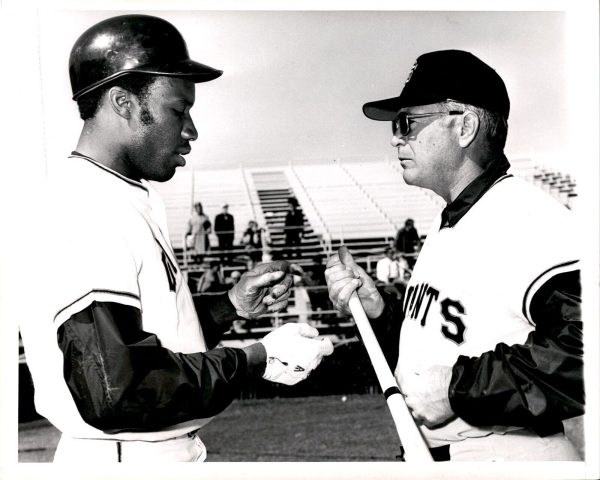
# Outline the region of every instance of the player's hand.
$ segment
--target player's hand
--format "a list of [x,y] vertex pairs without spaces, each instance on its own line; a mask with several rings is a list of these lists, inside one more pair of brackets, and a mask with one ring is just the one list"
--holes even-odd
[[352,293],[356,290],[366,314],[370,318],[376,318],[380,316],[384,307],[384,302],[376,287],[374,282],[364,269],[357,265],[353,259],[351,254],[345,246],[341,246],[336,254],[332,255],[327,261],[325,273],[330,299],[336,309],[345,314],[351,314],[348,306],[348,302]]
[[264,345],[267,356],[267,364],[263,378],[273,382],[293,385],[307,378],[312,371],[318,366],[324,356],[330,355],[333,351],[333,345],[328,338],[317,338],[318,330],[305,323],[288,323],[266,335],[260,342]]
[[229,297],[239,316],[249,319],[255,318],[261,314],[279,312],[287,306],[290,293],[290,288],[293,282],[292,274],[302,274],[302,269],[296,265],[282,260],[257,265],[255,268],[243,274],[238,282],[228,293]]
[[443,423],[455,415],[451,408],[448,393],[450,383],[452,374],[452,368],[445,366],[433,366],[423,371],[411,373],[403,376],[399,382],[400,389],[405,398],[406,403],[416,421],[428,427],[434,427]]

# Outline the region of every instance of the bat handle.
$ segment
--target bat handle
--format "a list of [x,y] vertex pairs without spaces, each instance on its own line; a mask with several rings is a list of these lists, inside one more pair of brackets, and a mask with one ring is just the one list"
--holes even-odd
[[433,462],[433,459],[427,446],[398,388],[396,380],[389,367],[356,292],[351,295],[348,304],[373,366],[378,380],[386,399],[389,408],[399,437],[404,449],[407,461]]

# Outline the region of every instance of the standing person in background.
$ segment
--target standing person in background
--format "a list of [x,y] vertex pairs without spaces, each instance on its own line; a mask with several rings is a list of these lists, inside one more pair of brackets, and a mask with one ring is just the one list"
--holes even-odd
[[208,217],[203,212],[203,205],[198,201],[194,206],[194,210],[188,222],[188,229],[185,237],[189,236],[193,237],[191,243],[192,246],[194,262],[198,263],[202,263],[204,257],[210,248],[209,234],[211,233],[212,229],[211,223]]
[[401,253],[403,257],[408,263],[410,269],[413,270],[416,260],[416,255],[420,249],[421,243],[419,235],[414,225],[414,220],[410,218],[407,218],[403,227],[399,229],[396,236],[394,245],[397,252]]
[[[222,72],[189,59],[185,41],[177,29],[161,18],[144,15],[124,15],[106,19],[85,31],[74,44],[69,61],[72,91],[84,122],[75,151],[50,174],[44,218],[56,230],[46,244],[49,254],[40,273],[45,287],[36,300],[36,315],[29,315],[19,326],[35,389],[35,409],[62,432],[53,461],[82,464],[83,470],[97,464],[129,462],[144,465],[155,462],[204,461],[207,452],[200,437],[201,428],[237,398],[248,381],[263,380],[292,385],[304,379],[333,348],[329,339],[317,339],[317,330],[305,324],[289,323],[244,348],[216,348],[223,335],[238,318],[250,319],[286,308],[296,267],[284,261],[263,264],[244,274],[230,290],[221,294],[191,296],[170,241],[164,203],[149,181],[165,182],[172,178],[198,135],[190,111],[195,101],[195,84],[216,79]],[[193,221],[198,232],[204,220]]]
[[303,235],[303,229],[304,223],[303,212],[298,207],[297,199],[292,197],[288,199],[288,207],[289,209],[286,215],[284,224],[285,232],[285,242],[286,248],[290,257],[300,257],[301,253],[300,249],[301,245],[301,239]]
[[222,212],[215,216],[214,225],[214,230],[218,239],[218,247],[222,252],[225,251],[221,256],[225,264],[229,264],[231,260],[234,238],[234,233],[235,229],[234,222],[234,217],[228,212],[229,204],[224,204],[222,208]]
[[262,235],[263,229],[259,227],[256,221],[250,220],[248,224],[248,228],[244,231],[242,238],[242,243],[245,247],[248,253],[250,261],[249,267],[253,268],[256,264],[261,262],[263,253],[262,248],[263,248]]
[[391,366],[405,400],[437,460],[493,461],[502,460],[520,461],[579,460],[578,453],[564,433],[563,420],[584,414],[584,398],[579,235],[571,212],[539,188],[507,173],[510,165],[504,153],[510,104],[505,84],[495,70],[467,51],[450,50],[427,53],[417,59],[399,96],[365,104],[362,111],[371,119],[392,122],[392,140],[407,184],[429,189],[444,199],[447,206],[434,219],[409,282],[403,302],[380,294],[372,280],[344,247],[329,259],[326,272],[331,300],[340,311],[348,312],[348,298],[356,291]]

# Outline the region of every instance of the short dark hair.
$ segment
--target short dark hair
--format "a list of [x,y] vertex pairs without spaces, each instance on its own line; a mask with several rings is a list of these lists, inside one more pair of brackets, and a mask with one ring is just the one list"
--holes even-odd
[[79,97],[77,100],[78,107],[81,119],[85,121],[94,117],[99,107],[100,101],[105,93],[114,86],[118,86],[130,92],[139,98],[142,105],[146,101],[150,87],[156,80],[159,76],[139,73],[130,73],[105,84]]
[[480,128],[485,137],[486,143],[485,145],[489,153],[499,153],[503,151],[507,139],[508,125],[506,118],[502,114],[459,102],[447,101],[440,104],[443,109],[447,111],[454,110],[463,109],[472,111],[478,115],[480,122]]

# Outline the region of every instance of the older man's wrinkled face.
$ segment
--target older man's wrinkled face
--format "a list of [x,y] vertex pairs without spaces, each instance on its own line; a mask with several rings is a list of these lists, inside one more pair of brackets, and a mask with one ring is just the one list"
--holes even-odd
[[[458,150],[458,145],[451,134],[452,126],[456,117],[445,115],[437,115],[429,117],[411,120],[410,132],[405,136],[398,133],[392,137],[392,145],[397,148],[399,160],[403,169],[403,178],[407,184],[429,189],[437,193],[447,190],[452,181],[453,173],[457,170],[454,164],[455,154]],[[433,104],[428,105],[403,108],[402,111],[413,114],[429,113],[439,111],[439,107]]]
[[163,182],[172,178],[178,166],[184,166],[186,162],[183,157],[191,151],[190,141],[197,139],[197,133],[190,112],[195,100],[195,84],[190,81],[177,78],[165,77],[159,77],[151,86],[146,99],[137,103],[132,124],[132,142],[126,149],[128,166],[136,178]]

